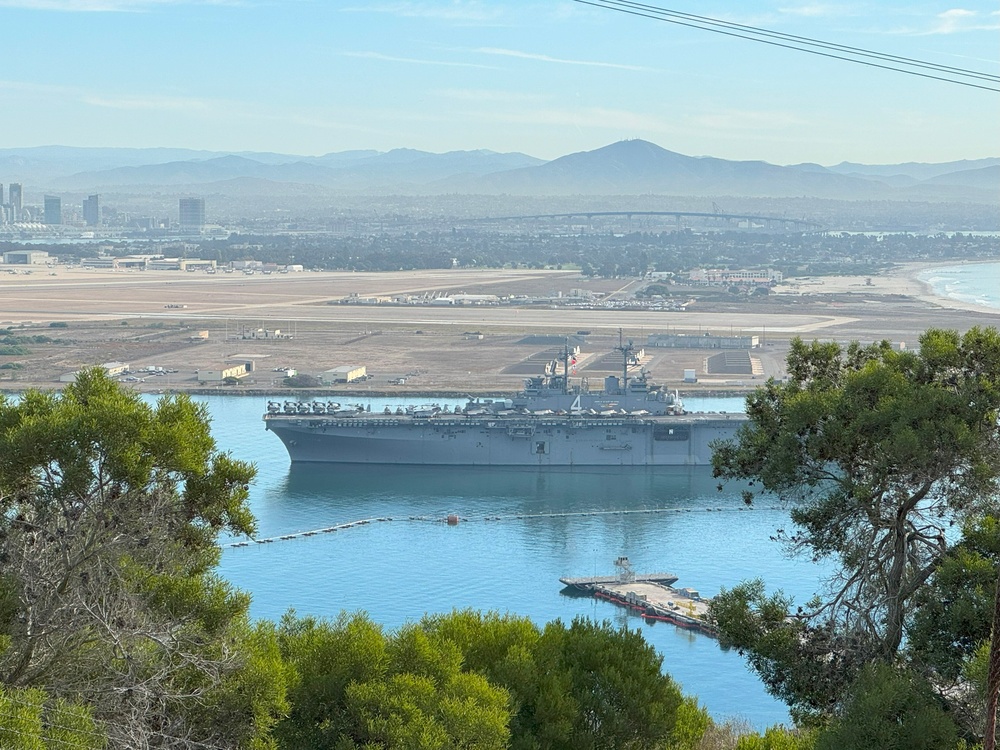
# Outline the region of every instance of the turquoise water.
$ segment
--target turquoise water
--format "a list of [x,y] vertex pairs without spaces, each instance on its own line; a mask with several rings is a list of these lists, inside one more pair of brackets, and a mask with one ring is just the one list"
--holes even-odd
[[989,307],[1000,308],[1000,263],[974,263],[929,269],[920,273],[918,278],[929,286],[934,294],[959,301]]
[[[252,615],[276,619],[291,607],[301,614],[332,616],[343,610],[363,610],[390,629],[430,613],[468,607],[526,615],[539,623],[583,615],[639,628],[664,657],[664,667],[688,693],[696,694],[716,719],[742,715],[758,728],[789,720],[785,706],[770,698],[736,653],[722,651],[715,640],[662,623],[650,624],[609,603],[562,594],[559,577],[614,573],[613,559],[626,554],[639,572],[670,571],[706,596],[756,575],[803,601],[817,590],[820,571],[807,561],[789,559],[769,537],[789,522],[786,511],[765,505],[746,511],[735,489],[720,492],[707,469],[560,471],[324,466],[291,466],[280,441],[262,428],[263,398],[206,397],[219,447],[258,464],[258,477],[250,502],[259,522],[259,537],[276,537],[363,519],[392,518],[330,533],[223,551],[221,573],[253,596]],[[689,403],[690,407],[736,412],[741,399]],[[442,520],[451,513],[467,520],[451,526]]]

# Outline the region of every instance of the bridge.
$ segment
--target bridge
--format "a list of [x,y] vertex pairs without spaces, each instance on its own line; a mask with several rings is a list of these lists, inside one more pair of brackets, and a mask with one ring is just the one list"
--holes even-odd
[[729,221],[745,221],[767,227],[781,226],[799,228],[812,231],[820,230],[823,226],[817,222],[796,218],[712,212],[674,211],[651,211],[631,210],[629,211],[582,211],[566,213],[540,214],[479,218],[464,220],[458,223],[473,224],[518,221],[541,220],[570,220],[574,218],[584,218],[589,221],[599,217],[624,217],[630,221],[634,217],[644,217],[657,216],[672,217],[679,223],[682,218],[686,217],[704,219],[713,219]]

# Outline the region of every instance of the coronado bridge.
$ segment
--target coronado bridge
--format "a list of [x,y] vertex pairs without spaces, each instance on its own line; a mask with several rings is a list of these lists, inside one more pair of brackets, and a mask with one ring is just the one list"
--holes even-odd
[[682,228],[684,219],[693,219],[701,224],[720,223],[729,228],[742,228],[774,230],[820,231],[823,227],[818,222],[797,218],[715,212],[631,210],[619,211],[594,211],[584,210],[565,213],[537,214],[474,218],[459,221],[458,224],[474,224],[478,225],[523,222],[562,221],[571,222],[575,219],[582,219],[591,224],[595,219],[608,218],[624,218],[630,225],[633,219],[643,219],[647,217],[668,217],[673,219],[678,228]]

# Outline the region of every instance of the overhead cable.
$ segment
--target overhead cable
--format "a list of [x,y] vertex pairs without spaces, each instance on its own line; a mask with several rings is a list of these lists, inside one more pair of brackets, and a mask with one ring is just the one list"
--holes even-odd
[[[574,0],[578,3],[729,36],[848,62],[993,92],[1000,92],[1000,75],[951,66],[820,40],[678,11],[628,0]],[[979,81],[998,86],[983,85],[974,81]]]

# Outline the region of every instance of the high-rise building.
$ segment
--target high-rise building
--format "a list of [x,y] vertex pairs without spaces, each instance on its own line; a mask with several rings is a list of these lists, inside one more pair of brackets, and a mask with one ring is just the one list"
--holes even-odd
[[4,206],[4,199],[3,201],[4,193],[3,185],[1,182],[0,184],[0,206]]
[[205,202],[203,198],[181,198],[179,201],[179,223],[182,228],[203,228],[205,224]]
[[15,223],[21,219],[22,203],[22,187],[20,183],[10,183],[8,194],[8,203],[10,207],[11,215],[10,220]]
[[62,223],[61,199],[57,196],[52,196],[46,195],[44,198],[44,223],[47,225],[58,225]]
[[94,194],[83,200],[82,209],[83,216],[85,223],[89,226],[98,226],[100,223],[100,219],[99,194]]

